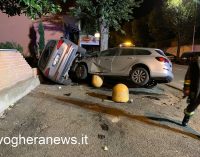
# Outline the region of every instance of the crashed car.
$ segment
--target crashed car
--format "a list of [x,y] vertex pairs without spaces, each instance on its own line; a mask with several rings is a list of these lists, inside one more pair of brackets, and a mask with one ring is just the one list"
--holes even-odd
[[77,57],[81,57],[80,56],[85,54],[86,50],[80,47],[69,40],[64,38],[59,39],[61,40],[50,40],[46,45],[39,59],[38,66],[44,75],[46,77],[55,82],[62,84],[67,84],[71,82],[71,81],[69,78],[69,72],[72,65]]
[[131,79],[133,83],[141,87],[154,86],[158,83],[166,83],[171,82],[173,78],[172,67],[172,63],[167,57],[162,50],[153,48],[129,47],[117,47],[115,48],[108,49],[104,51],[93,53],[90,57],[84,58],[80,61],[75,70],[76,77],[80,79],[84,79],[90,74],[97,74],[103,76],[113,76],[118,77],[125,76]]

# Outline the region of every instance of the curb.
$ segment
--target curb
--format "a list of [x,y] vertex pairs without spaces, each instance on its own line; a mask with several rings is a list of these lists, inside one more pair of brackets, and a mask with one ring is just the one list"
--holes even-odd
[[0,114],[2,114],[2,112],[10,106],[12,105],[20,99],[26,95],[32,90],[37,87],[40,83],[38,77],[32,77],[28,79],[20,82],[11,87],[5,89],[1,91],[0,92]]
[[166,85],[177,90],[182,91],[182,88],[180,87],[178,87],[172,84],[164,84]]

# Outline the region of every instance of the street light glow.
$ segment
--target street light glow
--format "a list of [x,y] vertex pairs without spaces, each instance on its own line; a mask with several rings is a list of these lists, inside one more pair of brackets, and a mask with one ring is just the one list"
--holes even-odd
[[177,7],[181,5],[182,4],[182,0],[169,0],[168,3],[169,5]]
[[101,33],[97,32],[94,34],[95,38],[100,38],[100,34]]

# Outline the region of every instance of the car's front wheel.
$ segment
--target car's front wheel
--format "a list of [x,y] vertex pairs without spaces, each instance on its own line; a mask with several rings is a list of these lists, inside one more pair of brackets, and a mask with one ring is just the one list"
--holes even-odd
[[141,86],[143,86],[147,84],[149,80],[149,74],[147,70],[145,68],[141,67],[137,67],[133,69],[130,74],[131,80],[132,80],[134,84]]
[[87,68],[85,64],[80,64],[82,63],[78,64],[78,65],[75,70],[75,74],[77,79],[82,80],[86,79],[88,75]]

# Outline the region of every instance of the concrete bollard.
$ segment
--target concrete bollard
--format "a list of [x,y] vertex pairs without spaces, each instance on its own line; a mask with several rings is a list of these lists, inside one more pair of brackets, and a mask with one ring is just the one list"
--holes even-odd
[[116,102],[128,102],[129,100],[129,91],[126,85],[122,84],[118,84],[113,87],[112,96],[112,100]]
[[93,86],[98,88],[102,86],[103,84],[103,80],[100,76],[96,75],[93,75],[92,78],[92,84]]

